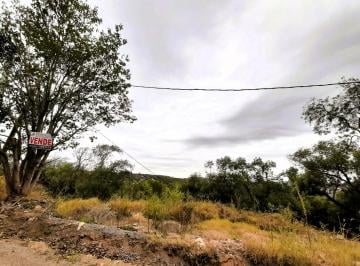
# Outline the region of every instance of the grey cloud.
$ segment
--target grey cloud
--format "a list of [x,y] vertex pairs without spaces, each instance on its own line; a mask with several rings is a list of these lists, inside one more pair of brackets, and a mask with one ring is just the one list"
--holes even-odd
[[271,139],[282,137],[287,137],[302,134],[310,131],[309,127],[305,125],[300,116],[303,104],[308,98],[301,95],[294,97],[276,92],[269,95],[265,93],[254,101],[248,104],[232,116],[219,122],[225,132],[219,136],[206,136],[194,137],[185,141],[192,146],[213,146],[225,144],[234,144]]
[[[279,49],[275,55],[288,57],[288,68],[294,70],[282,79],[283,84],[294,84],[294,79],[298,83],[316,83],[332,77],[331,81],[339,81],[342,76],[347,76],[355,74],[348,69],[353,71],[359,66],[360,58],[360,18],[356,15],[359,10],[355,10],[351,13],[341,13],[336,17],[332,18],[313,30],[303,39],[294,38],[292,46],[291,41],[287,43],[288,50]],[[300,135],[312,130],[301,118],[303,106],[313,97],[324,97],[338,90],[332,86],[326,88],[317,88],[297,89],[285,91],[265,92],[256,99],[242,108],[234,114],[227,118],[218,122],[223,128],[223,133],[215,136],[196,136],[184,141],[191,146],[214,146],[226,144],[236,144]],[[298,42],[300,49],[295,43]]]
[[339,12],[336,17],[332,17],[327,20],[307,34],[299,38],[295,38],[289,42],[285,42],[287,47],[301,47],[301,49],[293,59],[297,66],[294,77],[310,81],[316,81],[333,73],[334,78],[339,78],[339,75],[346,76],[347,73],[341,71],[347,67],[354,67],[359,66],[360,56],[360,18],[358,15],[360,8],[345,12]]
[[118,12],[119,20],[126,21],[125,28],[130,47],[132,47],[129,51],[130,60],[136,62],[137,69],[133,71],[136,76],[141,77],[148,82],[153,83],[164,78],[168,79],[175,78],[179,79],[184,78],[187,73],[187,63],[188,59],[184,53],[185,48],[191,48],[191,41],[198,38],[204,42],[211,42],[217,39],[217,26],[221,20],[227,17],[226,14],[228,12],[230,0],[220,1],[213,0],[185,1],[172,1],[166,0],[142,1],[124,0],[118,6]]

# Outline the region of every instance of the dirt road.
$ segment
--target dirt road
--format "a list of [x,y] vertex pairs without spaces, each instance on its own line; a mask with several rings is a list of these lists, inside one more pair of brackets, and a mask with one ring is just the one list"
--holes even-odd
[[50,266],[65,266],[84,265],[113,266],[132,265],[118,261],[112,261],[108,259],[98,259],[90,255],[84,255],[64,256],[56,255],[54,250],[48,247],[47,243],[32,241],[24,241],[12,239],[7,239],[3,240],[0,240],[0,266],[41,266],[45,265]]

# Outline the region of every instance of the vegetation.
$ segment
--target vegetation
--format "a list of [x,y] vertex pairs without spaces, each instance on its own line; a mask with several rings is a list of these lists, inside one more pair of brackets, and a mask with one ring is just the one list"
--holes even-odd
[[[210,202],[187,202],[179,201],[174,204],[163,200],[152,198],[146,201],[134,201],[118,199],[107,202],[100,202],[96,199],[59,201],[56,209],[57,213],[63,217],[77,218],[78,220],[95,222],[101,216],[97,210],[102,210],[110,219],[114,219],[114,215],[109,215],[109,206],[114,211],[120,210],[121,215],[115,218],[119,221],[140,212],[145,216],[151,219],[153,227],[161,230],[161,225],[165,220],[186,221],[193,226],[182,226],[183,230],[205,236],[212,235],[219,239],[231,239],[240,240],[244,245],[246,251],[245,256],[252,262],[263,265],[350,265],[360,259],[360,242],[346,239],[342,235],[316,230],[293,219],[291,214],[287,210],[281,213],[268,214],[249,211],[239,211],[232,207]],[[112,222],[108,218],[105,222]]]
[[[222,234],[226,237],[241,240],[244,245],[247,252],[246,255],[250,261],[256,264],[263,265],[351,265],[360,259],[360,244],[356,241],[351,241],[337,238],[336,236],[329,233],[321,232],[296,224],[288,223],[284,230],[282,220],[279,224],[275,224],[276,231],[264,229],[268,226],[258,221],[256,225],[246,222],[233,223],[227,220],[221,219],[209,220],[203,222],[198,225],[199,230],[205,234],[209,231],[215,231]],[[255,214],[252,218],[256,218]],[[263,219],[260,221],[267,221]]]

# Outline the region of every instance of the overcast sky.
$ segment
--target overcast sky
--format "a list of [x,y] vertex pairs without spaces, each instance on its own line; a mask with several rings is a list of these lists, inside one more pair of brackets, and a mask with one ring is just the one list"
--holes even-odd
[[[98,6],[106,28],[120,23],[124,25],[123,37],[129,41],[121,52],[129,55],[131,61],[128,65],[132,74],[132,84],[182,87],[217,88],[249,88],[267,86],[303,84],[339,81],[341,77],[359,77],[360,55],[360,1],[319,1],[286,1],[168,0],[91,0],[91,4]],[[123,124],[103,130],[104,134],[156,173],[187,178],[192,172],[203,172],[204,162],[228,155],[234,157],[242,156],[250,160],[258,156],[276,161],[280,171],[291,165],[286,156],[301,147],[310,146],[320,139],[301,118],[302,108],[313,97],[324,97],[336,94],[339,89],[327,87],[274,91],[233,93],[152,91],[148,89],[130,88],[130,96],[133,100],[133,110],[138,120],[132,124]],[[100,135],[97,143],[108,143]],[[137,166],[135,172],[147,172]]]

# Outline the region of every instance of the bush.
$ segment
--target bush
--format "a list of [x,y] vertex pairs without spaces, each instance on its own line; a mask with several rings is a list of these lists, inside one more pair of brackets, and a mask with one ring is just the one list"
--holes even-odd
[[187,203],[183,203],[173,207],[170,211],[169,209],[170,217],[173,219],[178,222],[183,226],[187,226],[191,224],[192,222],[192,218],[194,206],[194,204],[189,202]]
[[206,220],[212,219],[219,218],[219,206],[216,204],[208,202],[196,202],[195,201],[194,206],[192,217],[193,222],[200,222]]
[[187,225],[200,222],[206,220],[212,219],[219,218],[220,214],[220,205],[214,203],[206,202],[194,201],[192,202],[184,202],[174,206],[169,210],[170,217],[176,221],[177,221],[182,225]]
[[75,184],[77,179],[81,176],[86,175],[85,171],[77,170],[72,164],[68,163],[60,163],[60,164],[52,166],[45,168],[41,177],[40,183],[44,185],[49,193],[54,197],[59,196],[70,196],[75,197]]
[[220,204],[219,209],[219,218],[223,219],[227,219],[232,222],[237,222],[242,221],[242,217],[240,213],[235,207],[231,207],[223,205]]
[[97,207],[101,205],[101,202],[96,198],[92,198],[90,199],[76,199],[63,201],[63,200],[59,201],[56,205],[55,211],[59,216],[69,218],[78,219],[82,216],[89,212],[92,208]]
[[142,211],[146,208],[146,202],[142,200],[134,201],[132,201],[127,199],[123,199],[119,198],[120,199],[114,199],[109,201],[108,203],[111,210],[115,213],[116,217],[118,220],[124,217],[129,217],[133,213],[141,212]]
[[106,200],[111,198],[119,189],[123,181],[129,174],[128,172],[118,172],[120,173],[115,172],[111,169],[105,168],[98,168],[93,171],[87,173],[78,178],[75,185],[76,193],[79,196],[83,198],[97,197],[102,200]]
[[153,224],[156,229],[158,228],[162,221],[169,217],[169,209],[167,205],[162,200],[157,197],[152,197],[152,198],[148,200],[147,205],[144,211],[144,216],[149,219],[151,219]]

